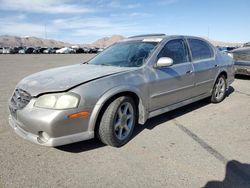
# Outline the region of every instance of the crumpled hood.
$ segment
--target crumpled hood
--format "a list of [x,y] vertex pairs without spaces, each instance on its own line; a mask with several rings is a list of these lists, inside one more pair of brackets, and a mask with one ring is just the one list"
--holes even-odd
[[36,96],[43,93],[52,92],[56,92],[65,91],[75,86],[100,78],[124,71],[131,70],[131,68],[125,67],[104,66],[100,65],[79,64],[73,65],[56,68],[47,70],[33,74],[25,78],[18,83],[17,88],[23,89],[29,93],[33,96]]

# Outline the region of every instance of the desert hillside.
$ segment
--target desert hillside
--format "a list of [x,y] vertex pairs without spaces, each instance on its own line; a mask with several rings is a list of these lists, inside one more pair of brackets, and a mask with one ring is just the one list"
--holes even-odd
[[53,40],[49,39],[46,39],[34,37],[23,37],[13,36],[3,35],[5,36],[0,36],[0,46],[5,47],[23,46],[33,46],[50,47],[60,47],[71,46],[71,44],[60,41]]
[[[104,48],[113,44],[114,43],[119,41],[126,38],[120,35],[114,35],[110,37],[106,37],[99,39],[93,43],[91,44],[72,44],[54,40],[50,39],[46,39],[34,37],[23,37],[13,36],[3,35],[5,36],[0,36],[0,47],[5,47],[24,46],[32,46],[51,47],[67,47],[75,45],[82,46],[88,46],[95,47]],[[213,45],[218,46],[240,46],[243,44],[241,43],[236,43],[217,41],[213,40],[209,40]]]
[[103,48],[111,45],[114,43],[119,41],[125,38],[126,37],[124,37],[120,35],[114,35],[111,37],[105,37],[98,40],[91,44],[94,46]]

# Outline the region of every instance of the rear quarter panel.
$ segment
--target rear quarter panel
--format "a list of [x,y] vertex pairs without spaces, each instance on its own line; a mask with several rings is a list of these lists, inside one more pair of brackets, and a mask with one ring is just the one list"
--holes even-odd
[[234,80],[235,70],[234,66],[234,62],[233,58],[232,58],[228,55],[227,54],[227,53],[219,51],[218,49],[217,51],[216,60],[218,63],[219,67],[217,75],[217,78],[219,74],[224,71],[228,74],[227,75],[228,87]]

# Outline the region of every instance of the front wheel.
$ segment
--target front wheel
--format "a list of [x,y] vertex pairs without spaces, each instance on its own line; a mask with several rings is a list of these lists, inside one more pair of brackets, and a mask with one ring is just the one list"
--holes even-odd
[[215,103],[219,103],[219,102],[223,101],[226,96],[226,79],[224,75],[222,75],[218,77],[215,83],[212,94],[211,98],[211,102]]
[[120,147],[125,144],[129,141],[132,135],[133,131],[136,121],[136,109],[135,104],[132,98],[127,96],[123,96],[116,99],[112,102],[110,104],[105,111],[102,117],[100,122],[98,131],[98,135],[101,141],[105,144],[116,147]]

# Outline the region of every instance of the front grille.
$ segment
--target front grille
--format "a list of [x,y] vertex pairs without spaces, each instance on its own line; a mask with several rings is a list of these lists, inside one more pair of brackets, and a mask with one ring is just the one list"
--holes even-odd
[[234,59],[236,62],[239,61],[250,61],[250,54],[244,53],[234,53],[233,56],[234,54]]
[[31,96],[29,93],[21,89],[16,89],[11,99],[11,106],[15,108],[17,110],[19,110],[25,107],[30,101],[32,97]]

